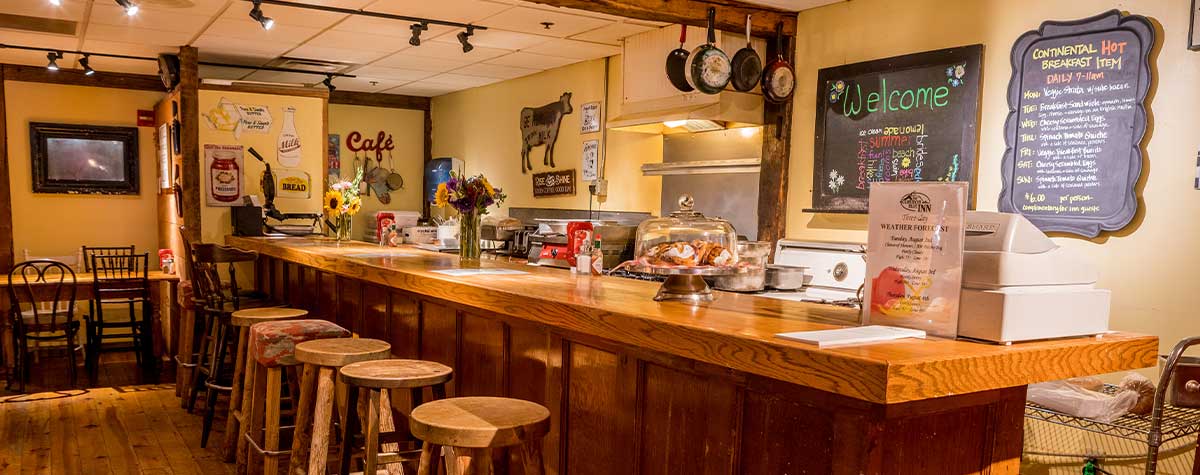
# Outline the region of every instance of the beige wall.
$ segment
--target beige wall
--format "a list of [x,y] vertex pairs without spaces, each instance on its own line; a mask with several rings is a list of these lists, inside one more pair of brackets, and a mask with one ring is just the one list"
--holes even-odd
[[139,127],[138,143],[139,150],[140,194],[131,196],[43,194],[33,194],[28,123],[32,121],[95,125],[136,127],[137,109],[151,110],[164,95],[158,92],[6,81],[4,85],[12,200],[15,260],[22,261],[24,248],[38,256],[72,255],[83,245],[105,246],[134,244],[139,251],[152,253],[151,266],[157,266],[156,162],[154,128]]
[[[347,139],[351,132],[357,131],[365,137],[374,141],[379,131],[383,131],[392,137],[394,148],[389,155],[385,151],[383,166],[401,175],[404,180],[404,188],[389,193],[390,203],[383,205],[375,194],[363,198],[362,212],[353,219],[353,239],[361,239],[369,221],[374,218],[374,212],[382,210],[396,210],[421,211],[421,192],[424,157],[424,111],[414,110],[331,104],[328,108],[329,116],[329,134],[340,134],[340,150],[342,162],[342,177],[352,179],[354,175],[354,153],[347,148]],[[371,152],[370,157],[374,165],[375,154]]]
[[206,242],[223,243],[226,235],[232,234],[229,207],[207,207],[206,202],[209,191],[209,174],[203,156],[205,144],[240,145],[245,147],[244,167],[242,171],[243,194],[261,194],[259,180],[264,166],[247,152],[251,146],[268,161],[274,170],[282,168],[276,158],[278,136],[283,126],[285,107],[296,107],[295,124],[301,143],[301,169],[310,175],[312,191],[309,199],[276,198],[275,205],[282,213],[294,212],[321,213],[323,164],[326,139],[322,131],[325,109],[324,100],[319,98],[205,90],[199,92],[199,107],[202,115],[215,107],[223,97],[235,103],[268,106],[272,119],[272,124],[267,134],[242,133],[237,139],[232,132],[218,131],[207,126],[202,116],[199,128],[200,155],[202,240]]
[[[562,119],[555,154],[556,170],[575,169],[581,172],[582,143],[587,140],[601,139],[602,133],[580,134],[580,119],[584,103],[601,101],[604,95],[604,59],[571,65],[524,77],[432,98],[433,157],[451,156],[465,160],[467,173],[484,173],[494,185],[503,187],[509,198],[503,206],[588,209],[589,195],[585,183],[579,183],[575,196],[540,198],[533,198],[531,174],[521,174],[520,152],[522,145],[519,121],[521,108],[555,102],[563,92],[572,92],[573,112]],[[661,180],[656,177],[641,177],[640,166],[644,163],[662,161],[662,138],[656,135],[608,131],[607,176],[610,192],[606,202],[593,204],[596,209],[619,211],[646,211],[658,214]],[[601,108],[620,102],[620,56],[611,60],[609,99]],[[535,173],[549,170],[542,162],[544,147],[537,147],[530,153]],[[617,110],[603,110],[605,118],[617,115]]]

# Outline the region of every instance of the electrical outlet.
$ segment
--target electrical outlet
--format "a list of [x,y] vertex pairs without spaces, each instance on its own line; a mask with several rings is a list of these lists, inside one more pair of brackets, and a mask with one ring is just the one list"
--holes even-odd
[[589,185],[589,192],[593,195],[598,197],[602,197],[607,196],[607,188],[608,182],[604,179],[593,180]]

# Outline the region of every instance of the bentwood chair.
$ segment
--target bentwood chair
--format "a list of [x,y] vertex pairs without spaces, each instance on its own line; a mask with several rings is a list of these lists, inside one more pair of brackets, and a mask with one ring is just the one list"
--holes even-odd
[[130,256],[135,254],[135,246],[132,245],[128,246],[81,246],[81,255],[85,272],[90,272],[95,268],[92,264],[93,260],[93,256]]
[[8,274],[8,290],[10,305],[10,324],[12,328],[15,360],[14,364],[20,392],[25,392],[25,386],[29,376],[29,342],[65,341],[68,355],[71,386],[76,384],[76,336],[80,326],[75,317],[76,275],[70,267],[60,262],[49,260],[36,260],[19,263]]
[[[145,370],[150,370],[149,361],[144,356],[149,348],[152,308],[148,275],[149,253],[132,255],[116,254],[101,255],[93,253],[88,264],[94,276],[91,320],[88,325],[88,366],[91,376],[95,377],[99,366],[100,355],[104,352],[135,350],[136,363]],[[115,329],[118,333],[105,331]],[[106,341],[118,340],[112,343]]]
[[[23,261],[46,260],[51,260],[59,262],[66,265],[72,270],[78,272],[84,268],[82,256],[82,252],[78,249],[73,255],[36,255],[27,248],[23,250]],[[41,342],[37,341],[32,341],[33,347],[31,350],[33,358],[32,362],[37,363],[42,347]],[[40,306],[43,311],[49,308],[47,302],[41,302]],[[23,311],[23,315],[27,317],[32,315],[32,309]],[[81,321],[81,326],[80,330],[86,335],[86,325]],[[76,350],[83,350],[82,346]],[[62,311],[67,311],[64,307]]]

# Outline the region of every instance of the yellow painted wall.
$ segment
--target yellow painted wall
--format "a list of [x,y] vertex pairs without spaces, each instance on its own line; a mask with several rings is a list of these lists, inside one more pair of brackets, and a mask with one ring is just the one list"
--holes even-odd
[[[391,159],[384,153],[384,166],[401,175],[404,180],[404,188],[389,193],[391,203],[383,205],[375,194],[363,198],[363,209],[353,220],[352,233],[353,239],[361,239],[369,221],[374,218],[374,212],[382,210],[396,210],[421,211],[421,192],[424,157],[424,112],[415,110],[332,104],[328,107],[329,117],[329,133],[340,135],[340,150],[342,162],[342,176],[350,180],[354,175],[354,153],[347,148],[347,140],[351,132],[358,131],[365,138],[375,139],[381,130],[392,137],[394,148],[390,153]],[[373,164],[376,156],[371,152],[370,156]]]
[[199,130],[201,179],[201,204],[202,238],[204,242],[223,243],[226,235],[232,234],[229,208],[206,206],[206,202],[209,191],[209,173],[205,166],[203,154],[205,144],[241,145],[246,148],[243,171],[243,194],[261,194],[259,180],[264,167],[247,151],[251,146],[269,162],[273,170],[283,168],[276,159],[277,141],[284,122],[284,107],[296,107],[295,124],[301,143],[301,164],[300,169],[310,174],[312,191],[309,199],[276,198],[275,205],[282,213],[295,212],[321,213],[322,177],[322,164],[324,159],[325,137],[323,132],[324,100],[320,98],[246,93],[209,90],[200,90],[199,95],[199,107],[202,115],[215,107],[223,97],[236,103],[268,106],[272,119],[272,126],[267,134],[242,133],[237,139],[232,132],[218,131],[207,126],[202,116]]
[[[535,107],[557,101],[563,92],[572,92],[573,112],[562,119],[555,154],[556,170],[573,169],[581,172],[582,143],[587,140],[601,139],[601,133],[580,134],[580,121],[583,104],[602,100],[604,93],[604,59],[570,65],[524,77],[432,98],[433,157],[451,156],[463,159],[468,173],[484,173],[492,183],[502,187],[509,197],[499,215],[508,207],[533,207],[569,209],[589,209],[589,196],[585,183],[579,182],[575,196],[533,198],[531,174],[521,174],[520,154],[522,145],[519,120],[522,107]],[[662,137],[657,135],[609,131],[606,169],[610,192],[605,203],[594,202],[593,208],[616,211],[646,211],[658,214],[661,180],[656,177],[641,177],[641,164],[662,161]],[[603,102],[602,109],[617,104],[621,95],[620,56],[611,59],[609,100]],[[530,152],[535,173],[549,170],[543,163],[543,145]],[[603,111],[605,118],[616,115],[620,112],[614,108]]]
[[15,257],[20,261],[26,248],[35,256],[73,255],[81,245],[106,246],[134,244],[139,251],[152,253],[151,266],[157,267],[156,162],[154,128],[141,126],[138,137],[139,155],[140,194],[131,196],[43,194],[33,194],[28,123],[32,121],[93,125],[136,127],[137,109],[151,110],[165,94],[157,92],[5,81],[5,98],[12,201]]

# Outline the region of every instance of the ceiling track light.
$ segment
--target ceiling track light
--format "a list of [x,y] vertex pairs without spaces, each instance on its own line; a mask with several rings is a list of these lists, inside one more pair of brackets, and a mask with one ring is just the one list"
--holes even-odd
[[260,24],[264,30],[271,30],[274,24],[274,20],[271,17],[265,16],[261,8],[261,0],[256,0],[251,3],[253,3],[253,7],[249,14],[249,16]]
[[84,71],[84,74],[89,76],[94,75],[96,71],[90,67],[89,62],[89,55],[85,54],[78,60]]
[[413,46],[420,46],[421,43],[420,36],[422,32],[428,30],[428,23],[424,22],[415,23],[410,26],[410,28],[412,35],[408,43]]
[[470,44],[469,37],[474,34],[474,26],[468,25],[465,31],[458,33],[457,36],[458,41],[462,44],[462,52],[467,53],[473,50],[474,46]]
[[48,61],[47,68],[48,70],[55,71],[59,70],[59,66],[58,66],[56,61],[62,58],[63,54],[61,52],[53,51],[47,53],[47,57]]
[[48,0],[51,5],[56,6],[61,6],[61,0]]
[[122,7],[125,11],[127,16],[135,16],[139,11],[139,6],[135,4],[130,0],[115,0],[118,5]]
[[334,92],[336,88],[332,82],[334,75],[327,75],[325,79],[322,82],[328,89],[330,93]]

